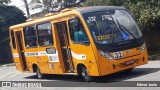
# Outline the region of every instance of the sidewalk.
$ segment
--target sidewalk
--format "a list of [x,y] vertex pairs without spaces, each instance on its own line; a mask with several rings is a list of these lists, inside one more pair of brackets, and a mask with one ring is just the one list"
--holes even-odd
[[15,66],[15,63],[10,63],[8,64],[4,64],[0,65],[0,67],[4,67]]
[[142,65],[135,68],[160,68],[160,60],[155,60],[157,61],[148,61],[148,64]]

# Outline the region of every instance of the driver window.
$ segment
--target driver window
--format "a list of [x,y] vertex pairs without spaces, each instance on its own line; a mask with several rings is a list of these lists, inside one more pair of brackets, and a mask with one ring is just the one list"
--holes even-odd
[[78,43],[82,43],[89,42],[89,40],[86,33],[84,28],[79,18],[76,18],[69,20],[70,36],[73,42]]

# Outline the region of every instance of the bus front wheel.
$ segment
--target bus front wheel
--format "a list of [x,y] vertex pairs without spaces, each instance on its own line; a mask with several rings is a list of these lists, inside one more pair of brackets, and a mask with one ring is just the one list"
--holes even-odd
[[89,75],[89,73],[86,67],[84,66],[80,67],[82,68],[81,75],[82,76],[84,80],[88,82],[93,80],[93,77]]
[[36,73],[38,79],[43,79],[44,75],[41,73],[39,68],[37,66]]

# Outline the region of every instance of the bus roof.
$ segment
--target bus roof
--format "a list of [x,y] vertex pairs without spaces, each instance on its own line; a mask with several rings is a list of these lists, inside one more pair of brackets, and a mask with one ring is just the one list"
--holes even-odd
[[68,12],[74,11],[78,12],[82,14],[92,12],[106,10],[113,10],[122,9],[126,9],[124,7],[114,6],[90,6],[92,7],[87,7],[73,8],[63,10],[59,13],[51,15],[49,15],[45,17],[39,19],[33,20],[28,20],[27,22],[20,24],[11,26],[10,29],[11,30],[18,28],[25,27],[36,24],[37,23],[41,23],[46,22],[55,18],[59,18],[65,16],[65,15],[69,15],[70,13]]
[[85,13],[93,12],[107,10],[113,10],[122,9],[126,9],[124,7],[116,6],[91,6],[93,7],[80,8],[75,9],[82,14]]

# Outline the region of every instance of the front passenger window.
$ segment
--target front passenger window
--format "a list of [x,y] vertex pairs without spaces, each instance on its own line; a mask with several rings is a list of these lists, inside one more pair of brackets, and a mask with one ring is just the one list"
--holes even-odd
[[81,22],[78,18],[74,18],[76,19],[73,19],[69,21],[70,31],[71,38],[73,42],[78,43],[82,43],[89,42],[89,40],[86,33],[84,28]]

